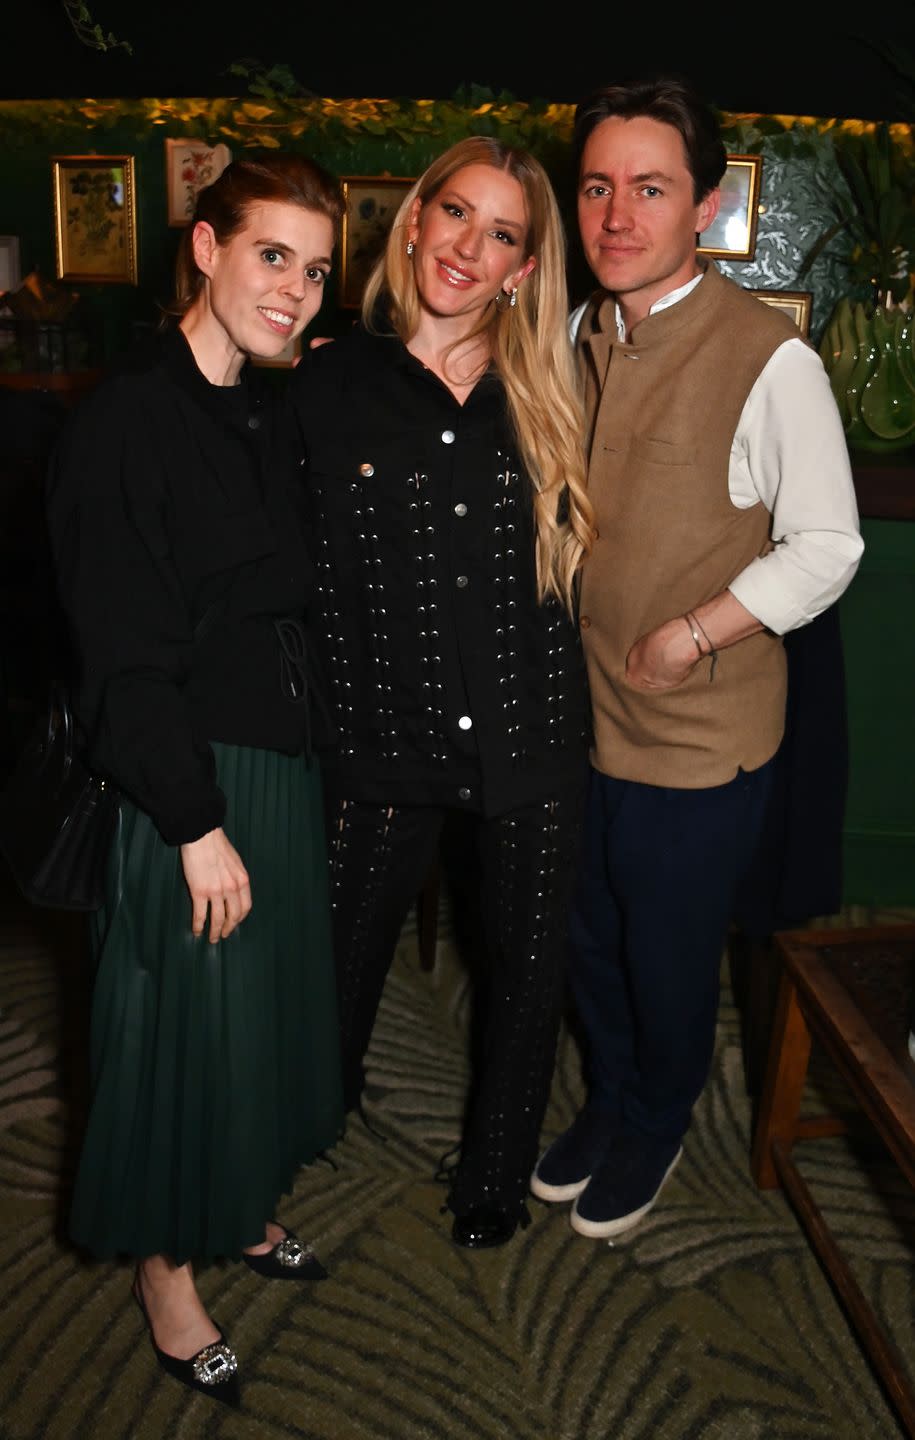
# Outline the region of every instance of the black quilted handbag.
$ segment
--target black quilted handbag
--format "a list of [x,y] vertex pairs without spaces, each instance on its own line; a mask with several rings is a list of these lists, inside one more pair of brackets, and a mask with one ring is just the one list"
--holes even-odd
[[113,785],[90,772],[75,746],[73,717],[67,693],[62,687],[53,687],[46,714],[41,716],[0,793],[0,847],[19,890],[31,903],[48,908],[93,911],[102,905],[107,861],[119,813],[119,793]]

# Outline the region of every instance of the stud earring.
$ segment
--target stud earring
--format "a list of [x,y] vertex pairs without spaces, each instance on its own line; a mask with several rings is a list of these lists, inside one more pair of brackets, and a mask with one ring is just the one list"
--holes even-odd
[[412,256],[414,252],[415,246],[414,242],[412,239],[407,242],[406,249],[406,253],[408,257]]

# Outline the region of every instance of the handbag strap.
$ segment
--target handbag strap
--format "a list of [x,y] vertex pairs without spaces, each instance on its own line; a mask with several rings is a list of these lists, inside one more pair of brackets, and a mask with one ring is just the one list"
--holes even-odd
[[58,676],[51,681],[48,698],[45,742],[43,747],[45,755],[50,754],[52,744],[58,731],[62,729],[64,751],[63,774],[65,778],[72,764],[75,745],[75,728],[68,685]]

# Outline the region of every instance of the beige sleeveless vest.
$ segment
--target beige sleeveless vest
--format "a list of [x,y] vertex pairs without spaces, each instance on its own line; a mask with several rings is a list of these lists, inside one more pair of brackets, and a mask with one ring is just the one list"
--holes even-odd
[[730,447],[747,395],[775,349],[798,331],[787,318],[728,280],[711,264],[702,280],[682,301],[639,322],[629,343],[617,342],[614,300],[600,295],[587,309],[578,333],[592,425],[589,485],[599,535],[582,574],[580,613],[594,717],[593,766],[610,776],[663,786],[698,789],[728,782],[740,768],[753,770],[773,756],[783,733],[786,684],[784,651],[780,638],[764,631],[721,651],[712,683],[709,661],[700,662],[679,688],[651,694],[629,687],[624,676],[626,655],[640,635],[717,595],[755,558],[770,550],[770,514],[761,503],[742,511],[732,504],[727,487]]

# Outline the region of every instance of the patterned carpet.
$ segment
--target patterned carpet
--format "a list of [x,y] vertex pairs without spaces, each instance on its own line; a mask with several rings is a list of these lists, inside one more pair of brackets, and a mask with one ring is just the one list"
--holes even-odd
[[[149,1437],[352,1440],[897,1440],[901,1432],[783,1195],[757,1192],[748,1169],[750,1107],[744,1080],[740,1017],[725,975],[714,1070],[687,1140],[685,1156],[656,1211],[624,1242],[602,1245],[573,1236],[563,1208],[531,1204],[533,1224],[503,1249],[475,1254],[452,1246],[433,1171],[456,1137],[466,1084],[471,991],[442,899],[435,969],[421,970],[413,925],[406,926],[373,1041],[366,1125],[357,1120],[330,1159],[305,1170],[279,1213],[287,1224],[314,1240],[331,1277],[310,1287],[269,1283],[239,1265],[210,1267],[199,1276],[203,1296],[239,1351],[244,1371],[244,1410],[236,1414],[183,1390],[159,1371],[128,1289],[129,1268],[81,1262],[60,1236],[85,1093],[85,1028],[89,978],[77,921],[24,909],[4,892],[0,944],[0,1431],[1,1440],[145,1440]],[[915,1354],[915,1200],[891,1165],[860,1135],[799,1146],[805,1177],[855,1265],[856,1276],[904,1354]],[[544,1136],[548,1140],[568,1123],[582,1095],[578,1051],[565,1029]]]

